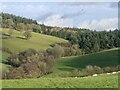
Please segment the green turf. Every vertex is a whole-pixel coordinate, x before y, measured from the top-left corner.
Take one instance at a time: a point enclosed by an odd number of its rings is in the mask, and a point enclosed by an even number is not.
[[[15,80],[2,80],[2,84],[3,86],[1,87],[6,88],[118,88],[118,76],[117,74],[115,75],[103,75],[95,77],[92,77],[88,76],[90,77],[78,78],[45,78],[31,79]]]
[[[2,37],[3,37],[6,39],[2,39],[2,47],[9,48],[10,50],[19,51],[17,52],[21,51],[31,48],[38,50],[44,50],[51,47],[49,46],[52,44],[63,42],[64,43],[68,42],[68,41],[63,39],[47,35],[41,34],[36,33],[32,32],[32,38],[31,36],[30,40],[25,40],[25,37],[22,36],[23,33],[15,30],[13,30],[12,38],[9,38],[8,33],[9,29],[2,29],[2,31],[0,31],[0,33],[3,33]],[[3,72],[5,69],[6,71],[9,66],[5,64],[1,64],[6,62],[9,55],[9,54],[5,52],[1,52],[3,53],[0,53],[0,66],[4,67],[2,68]]]
[[[48,76],[36,79],[30,79],[12,80],[2,80],[3,89],[4,88],[117,88],[118,86],[118,79],[117,74],[115,75],[104,75],[96,77],[92,77],[76,78],[59,78],[61,77],[50,78],[48,74]],[[53,74],[51,74],[52,76],[59,73],[68,71],[72,70],[76,68],[78,69],[83,68],[87,65],[96,65],[101,67],[112,66],[116,66],[118,63],[118,50],[114,49],[116,50],[105,51],[94,54],[82,56],[69,57],[65,57],[58,60],[57,61],[54,70]],[[21,51],[29,48],[33,48],[39,50],[43,50],[48,48],[49,46],[50,48],[50,44],[61,42],[67,42],[66,40],[58,38],[51,36],[41,34],[33,33],[32,34],[32,38],[29,40],[22,39],[20,38],[24,38],[20,32],[16,31],[14,31],[13,38],[5,39],[3,39],[3,46],[16,51]],[[6,59],[9,55],[7,53],[3,52],[2,58],[0,61],[1,62],[6,62]],[[6,69],[10,66],[0,63],[0,67],[1,65],[3,68],[3,70],[8,70]],[[6,30],[5,28],[3,33],[7,34],[7,28]],[[15,37],[20,37],[18,38]],[[5,37],[7,37],[6,35]]]
[[[11,55],[7,54],[9,53],[3,52],[1,53],[0,54],[0,63],[2,63],[3,61],[3,63],[7,61],[7,58]]]
[[[31,36],[30,40],[25,40],[24,37],[23,37],[21,32],[17,31],[14,30],[12,37],[13,36],[12,38],[5,39],[4,38],[2,42],[3,46],[4,47],[8,48],[12,50],[18,51],[22,51],[26,49],[31,48],[38,50],[44,50],[50,47],[51,44],[59,43],[61,42],[65,43],[68,41],[60,38],[59,38],[47,35],[41,34],[36,33],[32,32],[32,38]],[[4,29],[3,28],[2,33],[6,35],[3,35],[3,37],[7,37],[8,33],[8,29]]]
[[[4,52],[0,52],[0,71],[3,70],[3,71],[7,71],[10,66],[6,64],[3,63],[7,62],[7,59],[9,55],[9,54]]]
[[[116,66],[118,63],[118,49],[114,49],[116,50],[103,51],[98,53],[82,56],[78,56],[68,57],[64,57],[60,59],[57,60],[56,67],[54,69],[55,72],[65,71],[69,71],[78,68],[76,69],[84,68],[88,65],[96,65],[101,67],[112,66]]]

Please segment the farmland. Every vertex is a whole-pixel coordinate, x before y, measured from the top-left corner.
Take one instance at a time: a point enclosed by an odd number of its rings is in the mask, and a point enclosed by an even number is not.
[[[118,88],[118,75],[116,74],[112,75],[103,75],[96,77],[92,77],[88,76],[90,77],[80,78],[45,78],[31,79],[15,80],[4,80],[2,81],[3,85],[2,83],[3,86],[1,87],[6,88]]]
[[[57,67],[55,69],[56,72],[63,71],[71,71],[69,70],[84,68],[88,65],[96,65],[101,67],[112,66],[116,66],[118,63],[118,49],[111,49],[111,50],[99,52],[100,53],[90,54],[91,55],[78,56],[64,57],[57,60],[57,65],[56,65]]]
[[[113,66],[117,65],[117,61],[118,61],[117,55],[118,49],[114,49],[116,50],[112,50],[101,52],[94,54],[87,55],[83,56],[70,57],[62,58],[59,60],[57,60],[56,67],[54,68],[54,72],[52,74],[44,76],[40,78],[35,79],[31,79],[11,80],[4,80],[2,81],[3,85],[2,87],[5,88],[117,88],[118,86],[118,74],[113,74],[109,75],[103,74],[104,75],[99,75],[96,77],[89,76],[85,77],[82,78],[82,77],[75,78],[69,77],[64,78],[58,77],[58,74],[66,72],[70,72],[69,71],[74,69],[75,68],[83,68],[87,65],[90,64],[94,65],[98,65],[102,67],[109,66]],[[104,58],[109,58],[108,60],[104,59]],[[103,56],[105,57],[103,58],[100,57]],[[91,63],[88,61],[91,60]]]
[[[95,3],[77,3],[77,4],[73,2],[69,3],[62,3],[64,2],[58,3],[39,2],[35,3],[33,2],[29,3],[8,2],[2,3],[2,7],[0,6],[2,10],[0,14],[0,39],[1,43],[0,48],[0,86],[5,90],[10,88],[15,90],[17,88],[27,88],[32,90],[34,88],[40,88],[44,89],[53,88],[60,89],[64,90],[64,88],[73,89],[79,88],[84,89],[84,88],[91,89],[95,88],[98,90],[102,88],[109,89],[117,89],[119,85],[118,80],[118,76],[120,73],[120,65],[118,56],[120,51],[120,30],[117,26],[117,15],[115,15],[117,8],[113,8],[115,3],[104,3],[106,4],[100,3],[101,4]]]
[[[41,34],[39,34],[32,32],[32,38],[31,36],[30,40],[25,40],[23,36],[21,35],[24,34],[18,31],[15,31],[14,29],[13,34],[13,38],[11,38],[3,39],[2,44],[3,42],[3,48],[8,48],[12,50],[19,51],[21,51],[31,48],[38,50],[44,50],[51,47],[49,46],[56,43],[64,42],[62,43],[66,43],[68,41],[60,38],[59,38],[47,35]],[[2,29],[3,33],[2,31],[3,35],[3,37],[7,37],[8,33],[9,30],[7,29]]]

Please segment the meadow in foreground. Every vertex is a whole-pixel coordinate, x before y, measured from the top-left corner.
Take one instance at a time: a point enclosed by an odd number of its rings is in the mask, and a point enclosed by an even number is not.
[[[93,77],[89,76],[90,77],[76,78],[46,78],[30,79],[14,80],[3,80],[2,83],[3,83],[2,86],[4,88],[118,88],[118,75],[116,74],[114,75],[101,75],[97,77]]]

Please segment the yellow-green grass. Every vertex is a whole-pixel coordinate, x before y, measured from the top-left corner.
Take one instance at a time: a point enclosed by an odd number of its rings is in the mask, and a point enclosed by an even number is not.
[[[3,61],[3,63],[7,62],[7,58],[11,55],[5,52],[0,52],[0,63],[2,63]]]
[[[43,78],[33,79],[29,79],[13,80],[2,80],[2,87],[5,88],[118,88],[118,75],[116,74],[112,75],[102,75],[95,77],[90,77],[92,76],[81,78]]]
[[[51,44],[60,43],[60,42],[65,43],[69,41],[63,39],[47,35],[41,34],[36,33],[32,32],[32,37],[28,40],[23,39],[26,38],[22,36],[23,32],[18,32],[20,31],[13,30],[13,32],[12,36],[13,36],[12,38],[4,39],[3,38],[2,43],[3,47],[9,48],[9,49],[17,51],[21,51],[25,50],[29,48],[32,48],[38,50],[44,50],[48,48],[50,48],[50,46]],[[6,37],[4,36],[9,34],[8,33],[9,29],[2,29],[3,36]]]
[[[50,45],[53,44],[62,42],[63,43],[67,43],[68,41],[63,39],[47,35],[41,34],[36,33],[32,32],[32,36],[29,40],[25,40],[25,37],[23,35],[24,32],[20,32],[15,30],[12,30],[13,32],[12,36],[10,39],[8,35],[9,30],[10,30],[12,29],[0,29],[0,33],[2,33],[4,38],[6,39],[2,39],[2,47],[5,48],[10,48],[8,49],[16,51],[18,52],[23,51],[27,49],[32,48],[38,50],[44,50],[51,47]],[[8,66],[9,65],[3,64],[2,63],[6,62],[9,55],[9,54],[5,52],[1,52],[3,53],[0,53],[0,66],[4,67],[2,68],[3,72],[5,70],[7,70]]]
[[[76,69],[84,68],[88,65],[96,65],[101,67],[114,66],[118,65],[118,58],[119,60],[118,56],[118,52],[120,49],[112,49],[114,50],[103,51],[98,53],[92,54],[81,56],[77,56],[65,57],[58,59],[56,63],[56,67],[54,68],[54,72],[59,73],[57,72],[66,71],[70,71]]]
[[[0,71],[4,70],[2,71],[6,72],[7,71],[10,66],[10,65],[5,64],[3,63],[7,62],[7,58],[9,57],[9,54],[4,52],[0,52]]]

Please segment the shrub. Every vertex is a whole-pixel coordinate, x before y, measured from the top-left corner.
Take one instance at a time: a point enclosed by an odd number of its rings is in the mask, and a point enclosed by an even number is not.
[[[94,74],[98,74],[103,73],[103,70],[98,66],[94,66]]]
[[[109,67],[104,67],[103,70],[104,73],[110,73],[111,72],[111,68]]]
[[[24,72],[23,68],[19,67],[20,68],[15,68],[11,69],[9,73],[8,74],[7,78],[10,79],[20,79],[24,78]]]
[[[94,67],[92,65],[88,65],[87,67],[86,65],[85,72],[89,75],[95,74],[94,73]]]
[[[95,66],[89,65],[87,67],[86,65],[85,71],[87,75],[90,75],[103,73],[103,71],[99,66]]]
[[[10,48],[3,47],[2,46],[2,51],[6,52],[10,54],[12,54],[17,53],[13,50],[8,49]]]
[[[46,50],[49,55],[53,55],[55,58],[59,58],[64,55],[64,49],[60,46],[56,44],[51,50],[50,48]]]
[[[71,77],[79,77],[80,75],[80,71],[78,69],[74,69],[70,74]]]
[[[39,77],[43,75],[48,74],[52,72],[52,69],[54,65],[54,56],[50,55],[45,51],[43,52],[39,52],[33,49],[28,49],[28,50],[21,52],[18,54],[12,54],[8,59],[8,64],[12,65],[14,68],[11,69],[8,75],[9,75],[8,78],[12,78],[17,79],[22,78],[26,78]]]
[[[30,39],[32,36],[31,31],[28,30],[24,32],[23,35],[24,37],[25,35],[26,40]]]
[[[116,69],[117,67],[117,71],[120,71],[120,65],[117,65]]]
[[[19,67],[21,64],[20,59],[19,61],[18,55],[14,53],[14,54],[11,55],[8,59],[8,64],[9,64],[15,67]]]

